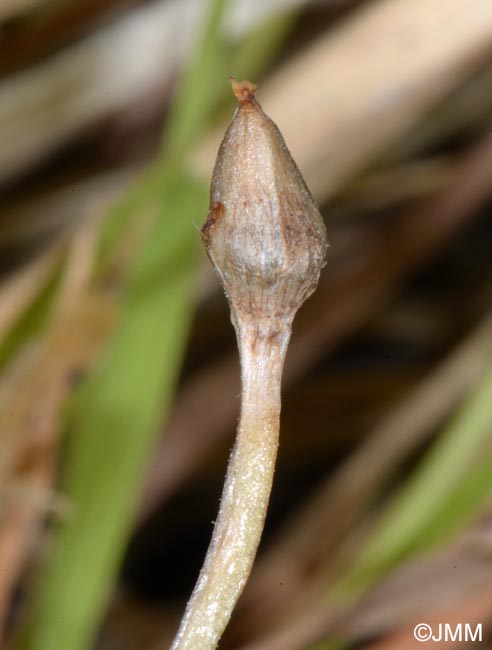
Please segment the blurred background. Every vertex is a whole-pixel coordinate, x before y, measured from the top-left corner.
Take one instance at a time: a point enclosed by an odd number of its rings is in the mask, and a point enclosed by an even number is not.
[[[220,647],[226,650],[329,650],[348,648],[399,650],[421,647],[413,632],[415,624],[462,626],[462,638],[444,639],[446,647],[465,648],[477,643],[464,632],[481,624],[483,649],[492,646],[492,3],[488,0],[138,0],[0,0],[0,621],[2,648],[32,650],[154,650],[168,648],[196,578],[211,534],[239,409],[239,365],[227,304],[202,248],[198,230],[206,217],[210,177],[219,141],[235,107],[227,77],[247,78],[259,84],[258,99],[280,128],[326,219],[330,250],[318,290],[298,314],[285,369],[280,453],[266,529],[255,568]]]

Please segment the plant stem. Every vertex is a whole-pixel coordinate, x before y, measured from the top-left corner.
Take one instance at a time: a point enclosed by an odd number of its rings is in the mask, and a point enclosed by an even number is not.
[[[212,539],[197,584],[188,604],[178,633],[171,650],[212,650],[217,645],[250,573],[263,528],[272,484],[279,437],[280,389],[283,364],[290,335],[290,323],[272,334],[252,324],[236,327],[241,359],[242,381],[242,394],[241,413],[235,445],[230,459],[219,512]]]

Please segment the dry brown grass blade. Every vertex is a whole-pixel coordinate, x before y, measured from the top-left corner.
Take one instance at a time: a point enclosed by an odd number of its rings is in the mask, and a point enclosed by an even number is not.
[[[32,5],[22,0],[2,0],[2,4],[0,6],[0,23],[10,19],[18,18],[32,10]],[[40,0],[40,2],[36,3],[39,8],[43,5],[48,5],[51,0]]]
[[[329,635],[336,626],[346,616],[346,608],[327,607],[318,603],[311,603],[309,610],[301,617],[290,621],[286,621],[284,627],[275,634],[247,644],[238,646],[231,646],[236,650],[304,650]]]
[[[189,31],[189,16],[183,16],[178,4],[159,1],[139,7],[99,30],[92,31],[69,47],[16,75],[7,76],[0,85],[0,185],[13,179],[20,172],[28,168],[69,141],[82,129],[113,112],[122,109],[136,99],[161,86],[161,80],[170,74],[183,55],[186,44],[182,38],[178,44],[172,37],[184,17]],[[131,56],[134,49],[140,53],[138,57]]]
[[[465,643],[457,637],[455,641],[450,638],[444,638],[440,641],[432,641],[432,647],[453,650],[475,647],[475,643],[469,638],[469,645],[464,637],[466,629],[465,625],[469,626],[472,634],[476,633],[476,626],[481,624],[482,628],[483,641],[492,628],[490,613],[492,609],[492,593],[491,589],[485,589],[462,601],[453,607],[440,609],[430,614],[425,612],[408,624],[377,641],[366,646],[366,650],[419,650],[422,646],[422,642],[416,639],[414,635],[414,628],[425,620],[425,624],[430,626],[435,636],[444,635],[438,625],[448,625],[453,635],[461,625],[463,639]],[[484,647],[480,642],[480,648]],[[485,647],[490,649],[490,645]]]
[[[271,634],[240,647],[240,650],[301,650],[331,636],[354,643],[386,632],[394,628],[425,621],[430,623],[441,614],[449,613],[450,619],[459,611],[470,612],[470,620],[474,621],[473,606],[480,607],[484,600],[490,604],[492,568],[490,549],[490,524],[485,516],[485,522],[481,522],[447,548],[405,564],[353,605],[337,606],[324,603],[320,595],[312,607],[304,608],[302,615],[285,620],[283,626]]]
[[[0,575],[0,624],[4,625],[11,592],[23,564],[30,542],[35,536],[40,520],[48,505],[56,457],[56,446],[63,403],[72,389],[74,377],[85,370],[104,340],[114,320],[114,307],[108,299],[86,289],[90,272],[94,248],[94,222],[81,228],[75,240],[55,320],[44,341],[40,343],[34,359],[15,376],[15,381],[5,391],[0,420],[2,454],[1,497],[3,504],[0,526],[0,563],[3,569]]]
[[[381,0],[367,5],[288,64],[262,86],[261,100],[267,113],[274,117],[309,186],[319,200],[327,198],[349,176],[373,157],[465,77],[492,44],[492,4],[487,0],[477,0],[471,12],[468,0],[415,0],[410,3],[405,0]],[[220,139],[219,131],[197,155],[196,166],[206,174],[210,170]]]
[[[386,163],[404,158],[412,157],[422,151],[434,148],[438,144],[457,136],[472,135],[478,131],[484,129],[490,121],[490,117],[492,110],[492,74],[489,55],[478,71],[468,78],[449,96],[427,115],[425,120],[418,124],[418,129],[412,129],[389,151],[383,156]]]
[[[23,246],[27,248],[34,243],[54,240],[58,233],[65,232],[72,235],[89,212],[103,214],[116,200],[121,194],[122,190],[132,182],[142,170],[139,166],[132,166],[113,171],[85,177],[75,174],[69,179],[65,178],[53,184],[59,185],[51,190],[18,193],[14,198],[1,206],[2,224],[0,231],[0,247],[5,248]]]
[[[492,140],[488,133],[461,155],[445,186],[422,205],[412,209],[395,221],[393,228],[384,234],[374,233],[373,247],[365,256],[364,251],[357,251],[357,258],[347,263],[347,268],[331,277],[328,273],[323,289],[313,296],[299,315],[298,321],[306,320],[311,325],[302,328],[287,360],[287,376],[290,368],[307,367],[319,356],[319,350],[328,348],[360,324],[370,313],[374,313],[408,275],[423,265],[476,215],[476,211],[490,196],[490,185],[492,178]]]
[[[357,179],[345,186],[337,198],[343,212],[354,213],[393,207],[407,201],[423,199],[439,190],[444,186],[453,170],[453,162],[445,158],[429,158],[395,165],[389,168],[378,169]],[[335,215],[339,217],[339,209]]]
[[[460,160],[445,187],[420,208],[395,221],[394,229],[385,237],[375,238],[373,248],[348,255],[349,261],[337,274],[329,275],[329,270],[317,293],[307,303],[298,316],[291,348],[287,357],[286,381],[291,382],[330,349],[342,338],[354,330],[387,299],[405,277],[416,269],[441,247],[473,217],[475,209],[489,196],[492,176],[492,142],[488,134]],[[239,383],[238,366],[232,357],[226,357],[193,378],[179,395],[169,420],[167,431],[156,454],[141,508],[146,515],[158,504],[168,497],[189,474],[195,466],[201,463],[229,430],[237,409],[237,398]],[[211,394],[221,394],[220,409],[208,409]],[[207,417],[190,420],[193,413],[207,413]]]
[[[442,616],[441,621],[452,623],[459,610],[464,615],[460,622],[474,622],[474,607],[477,615],[480,600],[484,598],[490,603],[492,596],[492,533],[490,512],[486,512],[478,522],[451,544],[442,549],[417,558],[397,568],[384,580],[367,594],[352,609],[351,613],[337,628],[337,633],[350,640],[373,637],[387,631],[410,623],[415,624],[423,620],[430,623]],[[490,618],[481,622],[490,623]],[[446,619],[446,611],[450,617]]]
[[[38,33],[34,30],[21,35],[0,62],[0,72],[7,73],[0,83],[0,186],[10,182],[20,174],[38,163],[80,134],[84,129],[134,105],[140,110],[142,102],[153,96],[162,106],[174,80],[175,72],[189,53],[206,4],[192,0],[155,0],[149,3],[136,0],[87,0],[83,2],[71,2],[72,7]],[[251,3],[243,0],[229,15],[226,27],[229,38],[237,39],[269,16],[277,3],[265,0],[251,9]],[[89,29],[90,19],[95,21],[98,11],[107,12],[113,5],[134,6],[131,11],[122,12],[113,20],[100,21],[97,29]],[[56,49],[49,57],[45,56],[34,66],[25,64],[45,52],[54,42]],[[18,74],[8,74],[10,67],[26,65]],[[304,4],[307,0],[289,0],[290,8]],[[81,26],[85,26],[84,37],[80,38]]]
[[[25,266],[21,268],[9,277],[0,287],[0,340],[3,338],[39,292],[60,260],[63,249],[60,243],[55,243],[48,250]]]
[[[132,4],[136,4],[142,0],[86,0],[82,3],[75,0],[39,0],[35,3],[27,3],[23,0],[2,0],[2,3],[11,2],[11,18],[17,19],[28,18],[3,38],[2,49],[3,56],[0,62],[0,77],[37,63],[46,56],[67,45],[82,32],[86,31],[103,16],[107,19],[111,16],[111,11],[125,10]],[[0,10],[0,21],[2,18],[3,4]]]

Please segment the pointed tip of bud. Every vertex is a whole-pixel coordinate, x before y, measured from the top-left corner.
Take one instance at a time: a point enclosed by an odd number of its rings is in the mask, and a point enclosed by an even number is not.
[[[297,309],[314,290],[325,259],[326,247],[326,231],[321,215],[277,127],[264,112],[254,96],[255,86],[247,81],[240,83],[232,79],[232,88],[240,103],[220,146],[212,178],[209,213],[202,229],[202,236],[207,252],[219,275],[231,306],[234,322],[263,323],[269,326],[275,322],[290,323]]]
[[[245,80],[239,83],[234,77],[230,77],[231,82],[233,91],[240,103],[244,103],[252,101],[255,97],[257,86],[250,82]]]

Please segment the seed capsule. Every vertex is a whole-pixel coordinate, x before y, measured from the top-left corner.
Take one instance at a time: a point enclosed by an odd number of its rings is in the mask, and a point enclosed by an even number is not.
[[[296,311],[316,287],[320,271],[324,264],[327,245],[325,226],[317,207],[276,125],[263,111],[255,97],[256,87],[248,81],[239,83],[233,80],[233,90],[239,101],[238,106],[221,144],[213,174],[208,217],[202,229],[202,237],[208,253],[219,275],[229,300],[236,328],[239,321],[252,320],[273,326],[278,319],[290,325]]]
[[[220,277],[229,300],[240,352],[242,390],[241,411],[235,445],[230,459],[219,511],[211,542],[198,580],[170,650],[215,650],[250,573],[262,532],[272,484],[279,437],[282,368],[295,312],[316,286],[326,253],[326,234],[321,216],[275,124],[266,116],[255,98],[256,87],[248,82],[233,82],[233,89],[240,102],[220,147],[212,179],[210,209],[202,234],[207,251]]]

